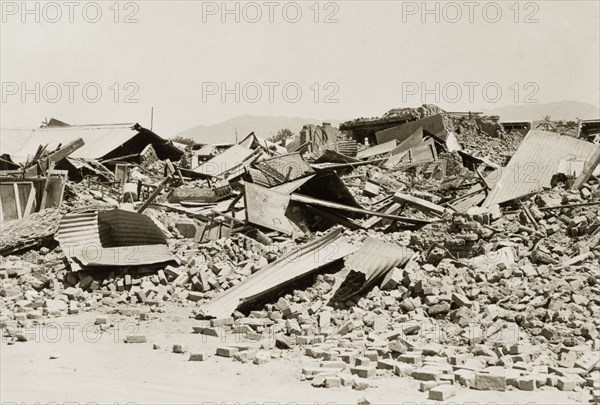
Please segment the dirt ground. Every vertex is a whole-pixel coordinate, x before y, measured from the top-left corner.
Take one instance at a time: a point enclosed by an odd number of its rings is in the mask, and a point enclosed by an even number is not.
[[[0,400],[2,404],[41,403],[155,404],[246,403],[354,404],[365,395],[373,404],[427,404],[436,402],[427,400],[427,394],[418,391],[418,383],[410,378],[386,377],[371,379],[372,387],[363,392],[344,387],[335,389],[313,388],[309,382],[300,380],[302,366],[315,361],[297,353],[288,358],[276,358],[264,365],[245,364],[213,355],[217,346],[241,342],[233,336],[223,338],[209,337],[192,333],[192,326],[200,322],[189,318],[189,313],[181,307],[157,314],[148,321],[138,321],[136,316],[108,315],[112,327],[102,333],[93,325],[98,312],[46,320],[45,325],[24,330],[30,341],[11,343],[4,337],[0,349]],[[574,404],[587,403],[590,397],[587,390],[568,393],[549,388],[531,392],[518,391],[486,392],[460,388],[456,396],[448,403],[467,404]],[[130,335],[145,335],[149,342],[140,344],[124,344],[123,339]],[[204,352],[212,355],[204,362],[188,362],[190,352]],[[174,344],[187,345],[189,351],[185,354],[176,354],[171,351]],[[153,349],[153,344],[158,344],[161,349]],[[58,355],[58,359],[49,359],[54,354]]]

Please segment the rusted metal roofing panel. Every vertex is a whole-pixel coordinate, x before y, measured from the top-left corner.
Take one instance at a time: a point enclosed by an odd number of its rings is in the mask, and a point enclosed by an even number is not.
[[[227,172],[237,167],[253,155],[254,151],[239,145],[233,145],[232,147],[199,166],[193,169],[194,172],[213,177],[220,177]]]
[[[82,265],[115,266],[126,266],[158,263],[176,260],[169,250],[164,235],[152,220],[145,215],[116,209],[116,210],[65,215],[62,219],[55,238],[60,244],[71,265],[73,271],[80,270]]]
[[[379,144],[395,139],[401,142],[405,140],[413,134],[419,127],[445,142],[448,132],[445,127],[443,115],[438,114],[427,117],[398,126],[381,131],[375,133],[378,145]]]
[[[484,208],[495,204],[499,204],[526,196],[542,190],[542,188],[550,186],[551,178],[559,171],[560,160],[573,159],[589,160],[600,146],[589,142],[566,136],[562,136],[556,133],[538,130],[531,130],[525,137],[506,167],[501,169],[501,176],[497,183],[490,192],[483,204]]]
[[[342,236],[342,229],[337,229],[294,250],[260,270],[239,284],[219,295],[201,308],[202,313],[207,317],[222,318],[230,316],[241,304],[253,301],[279,290],[298,279],[311,273],[356,251],[357,247],[349,243],[346,237]]]

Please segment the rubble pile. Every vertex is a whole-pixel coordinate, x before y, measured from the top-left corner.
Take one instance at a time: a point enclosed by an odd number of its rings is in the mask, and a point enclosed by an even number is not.
[[[160,160],[161,145],[143,149],[133,161],[110,159],[114,172],[96,161],[96,175],[79,176],[79,182],[48,167],[44,177],[28,178],[43,185],[43,202],[50,198],[55,204],[38,212],[18,211],[1,232],[0,292],[2,313],[0,327],[11,343],[28,340],[22,329],[50,318],[87,312],[128,313],[146,319],[148,312],[165,312],[174,307],[187,308],[194,322],[193,333],[218,337],[237,336],[236,343],[219,346],[215,355],[259,365],[280,357],[296,358],[303,363],[299,378],[315,387],[367,389],[376,385],[379,377],[413,377],[431,400],[443,401],[453,396],[460,387],[498,391],[513,389],[533,391],[547,386],[570,392],[591,388],[595,402],[600,381],[600,323],[596,315],[600,308],[600,180],[593,174],[600,155],[596,144],[571,137],[561,148],[566,157],[550,163],[544,150],[537,151],[536,172],[511,176],[512,168],[531,156],[528,141],[553,135],[542,131],[506,134],[496,118],[452,115],[432,105],[414,109],[393,109],[378,120],[354,120],[343,134],[328,125],[306,127],[288,149],[253,135],[201,162],[190,147],[179,166],[180,155]],[[372,139],[394,138],[359,150],[356,145],[365,135]],[[63,176],[59,196],[48,191],[54,175]],[[15,191],[28,168],[13,172]],[[189,361],[206,361],[210,354],[193,352]],[[146,336],[133,336],[127,343],[147,343]],[[177,344],[174,353],[187,351]]]

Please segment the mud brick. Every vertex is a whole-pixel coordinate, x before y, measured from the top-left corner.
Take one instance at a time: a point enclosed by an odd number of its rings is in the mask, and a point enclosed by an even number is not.
[[[438,386],[439,384],[439,382],[435,381],[424,381],[419,384],[419,391],[424,392],[426,392],[433,388]]]
[[[356,357],[355,364],[357,366],[368,366],[371,364],[371,360],[369,358],[360,356],[362,357]]]
[[[461,307],[465,306],[465,307],[469,308],[473,305],[471,301],[465,296],[461,294],[459,294],[453,293],[451,297],[452,301],[456,306]]]
[[[204,293],[193,291],[188,291],[187,295],[187,299],[191,301],[196,302],[204,298]]]
[[[178,277],[183,273],[180,269],[170,265],[169,265],[165,267],[164,272],[165,274],[173,279],[177,278]]]
[[[330,361],[323,361],[320,363],[320,367],[323,368],[338,368],[343,369],[346,367],[346,363],[343,361],[334,360]]]
[[[209,357],[207,353],[191,353],[189,357],[188,361],[206,361],[208,358]]]
[[[415,367],[411,365],[402,363],[396,363],[394,367],[394,374],[398,376],[412,376],[413,372],[415,371]]]
[[[334,360],[338,360],[339,358],[340,353],[338,351],[332,350],[328,350],[330,351],[323,351],[323,352],[322,356],[324,360],[332,361]]]
[[[296,336],[296,344],[301,345],[307,345],[311,344],[312,340],[312,337],[310,336]]]
[[[475,380],[473,386],[474,389],[483,390],[506,391],[506,375],[484,373],[480,372],[475,375]]]
[[[341,373],[337,376],[340,378],[342,386],[352,386],[354,377],[353,375],[345,373]]]
[[[395,340],[390,342],[388,346],[391,351],[395,353],[405,353],[408,349],[406,345],[400,341],[399,340]]]
[[[377,362],[379,357],[379,352],[376,350],[367,350],[364,355],[365,357],[374,362]]]
[[[438,401],[444,401],[456,395],[456,387],[452,385],[444,384],[445,385],[440,385],[430,390],[428,399]]]
[[[527,391],[534,391],[536,388],[536,381],[533,377],[529,376],[524,376],[517,379],[517,385],[520,390]]]
[[[108,317],[103,315],[101,316],[96,317],[95,324],[96,325],[104,325],[108,324]]]
[[[342,386],[342,382],[340,377],[338,376],[325,376],[325,380],[324,385],[327,388],[335,388],[340,387]]]
[[[146,296],[144,292],[140,290],[139,290],[135,292],[135,296],[140,303],[145,304],[146,302]]]
[[[352,385],[353,389],[361,391],[364,390],[368,389],[370,386],[370,384],[368,380],[364,378],[362,378],[358,376],[353,376]]]
[[[145,343],[147,342],[147,338],[145,336],[141,335],[133,335],[131,336],[127,336],[125,339],[125,343]]]
[[[309,357],[316,358],[324,358],[325,350],[324,350],[320,348],[312,347],[308,346],[310,347],[305,347],[305,355]],[[324,359],[327,360],[336,360],[334,359],[328,358],[330,359]]]
[[[271,357],[271,353],[270,351],[262,350],[258,350],[256,353],[253,363],[257,365],[264,364],[270,361]]]
[[[131,287],[132,283],[132,279],[131,275],[127,274],[124,277],[124,282],[125,288],[127,288]]]
[[[364,378],[371,378],[376,376],[376,368],[372,366],[355,366],[357,367],[352,367],[350,370],[351,374],[356,375],[359,377]]]
[[[412,365],[420,366],[423,362],[423,357],[421,353],[409,352],[407,352],[398,357],[398,361],[409,364],[414,364]]]
[[[231,317],[226,317],[228,318],[224,318],[214,319],[210,320],[210,326],[215,327],[225,325],[233,325],[234,323],[234,319]]]
[[[340,356],[339,356],[342,361],[348,364],[355,364],[355,359],[356,361],[357,354],[353,352],[347,352],[345,353],[341,353]]]
[[[316,375],[312,378],[311,385],[316,388],[321,387],[323,387],[325,383],[325,376],[321,375]]]
[[[456,370],[453,375],[455,376],[455,381],[468,388],[472,387],[474,385],[475,377],[476,373],[472,370],[460,369],[461,370]]]
[[[459,354],[451,356],[450,355],[449,362],[452,365],[463,365],[469,359],[474,357],[472,353],[462,353],[464,354]]]
[[[593,370],[595,366],[599,364],[600,360],[600,354],[596,352],[597,353],[591,352],[587,352],[582,355],[575,363],[574,365],[576,368],[580,368],[584,370],[589,373]]]
[[[177,353],[179,354],[187,352],[187,346],[179,344],[175,344],[172,348],[173,353]]]
[[[245,363],[253,361],[256,357],[257,350],[245,350],[244,351],[240,351],[236,353],[235,353],[233,357],[235,361],[239,361],[243,363]]]
[[[125,289],[125,284],[123,279],[118,279],[116,283],[117,291],[120,292],[124,291]]]
[[[221,347],[218,347],[216,351],[216,355],[218,356],[225,357],[233,357],[239,350],[238,348],[232,347],[225,346]]]
[[[397,361],[392,359],[382,359],[377,361],[377,367],[378,369],[387,370],[391,370],[393,371],[395,366],[397,363]]]
[[[221,337],[222,335],[223,329],[220,327],[214,327],[205,325],[202,325],[198,326],[192,326],[193,332],[197,334],[207,335],[208,336]]]
[[[304,367],[302,370],[302,374],[307,376],[322,375],[334,375],[339,372],[343,370],[342,368],[332,368],[312,367]]]
[[[562,391],[574,391],[576,386],[577,385],[575,380],[567,376],[562,376],[564,377],[559,377],[557,380],[557,388]]]
[[[417,380],[424,381],[438,381],[443,373],[441,370],[434,369],[425,367],[420,368],[416,369],[412,372],[412,377]]]
[[[163,285],[167,285],[168,281],[164,271],[162,270],[158,270],[157,272],[158,282]]]
[[[303,306],[299,304],[291,304],[289,305],[284,307],[281,311],[284,317],[289,317],[295,314],[300,314],[303,310]]]
[[[527,354],[531,353],[531,346],[530,344],[518,343],[514,343],[510,348],[510,349],[509,353],[512,355]]]

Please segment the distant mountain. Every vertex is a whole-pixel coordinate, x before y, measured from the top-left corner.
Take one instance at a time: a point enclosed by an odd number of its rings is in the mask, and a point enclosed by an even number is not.
[[[337,127],[341,121],[331,120],[322,120],[293,117],[282,117],[262,116],[242,115],[214,125],[199,125],[183,131],[175,136],[179,136],[193,139],[197,142],[210,144],[219,143],[234,143],[236,139],[236,130],[239,142],[250,133],[254,131],[256,135],[266,138],[276,134],[281,129],[288,128],[297,135],[305,124],[321,124],[326,121]]]
[[[600,108],[591,104],[575,101],[562,101],[558,102],[537,104],[527,104],[507,106],[488,110],[482,110],[485,115],[496,115],[500,116],[501,121],[515,121],[522,120],[533,121],[542,120],[544,116],[549,115],[553,121],[560,120],[576,120],[576,118],[585,119],[589,119],[600,118]]]

